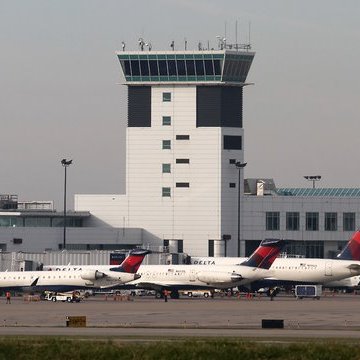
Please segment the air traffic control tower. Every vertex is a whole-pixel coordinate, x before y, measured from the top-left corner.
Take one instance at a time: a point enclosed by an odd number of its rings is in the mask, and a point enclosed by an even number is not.
[[[244,255],[243,243],[245,239],[241,239],[241,198],[243,183],[243,172],[235,165],[244,162],[243,99],[243,90],[255,54],[247,50],[231,50],[227,48],[222,50],[178,51],[122,51],[117,53],[128,89],[128,119],[126,141],[126,188],[127,214],[119,214],[128,227],[140,227],[144,229],[144,242],[170,246],[170,251],[187,253],[192,255],[231,256]]]

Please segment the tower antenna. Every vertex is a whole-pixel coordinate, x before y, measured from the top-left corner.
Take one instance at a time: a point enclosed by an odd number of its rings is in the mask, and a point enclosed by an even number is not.
[[[251,33],[251,23],[249,20],[249,28],[248,33],[249,31],[248,36],[248,43],[250,46],[251,42],[251,37],[250,39]]]
[[[236,47],[237,49],[238,39],[238,20],[236,20],[235,25],[235,41]]]

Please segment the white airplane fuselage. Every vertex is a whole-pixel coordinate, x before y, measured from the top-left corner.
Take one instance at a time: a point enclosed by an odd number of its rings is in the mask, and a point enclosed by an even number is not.
[[[132,285],[140,287],[151,287],[152,284],[155,287],[171,287],[179,289],[196,288],[206,287],[209,288],[227,288],[250,283],[254,281],[263,279],[273,275],[271,270],[240,265],[234,265],[212,266],[205,267],[201,265],[141,265],[138,271],[141,278],[130,282],[126,285]],[[51,269],[56,273],[62,273],[70,271],[76,271],[81,272],[92,266],[90,265],[79,266],[45,266],[46,269]],[[105,271],[114,266],[96,266],[99,271]]]
[[[300,258],[276,258],[271,268],[272,273],[271,278],[274,280],[301,282],[324,284],[331,281],[339,280],[360,274],[360,262],[351,260]],[[197,264],[197,266],[203,266],[207,268],[213,266],[219,266],[239,264],[246,260],[246,258],[215,257],[211,258],[207,257],[195,257],[191,259],[193,264]]]
[[[43,271],[0,272],[0,288],[11,289],[30,289],[32,288],[38,290],[44,289],[58,291],[65,291],[83,288],[104,288],[117,286],[133,280],[139,276],[136,274],[111,271],[105,271],[100,273],[97,268],[91,267],[83,271],[76,271],[72,270],[67,272]]]

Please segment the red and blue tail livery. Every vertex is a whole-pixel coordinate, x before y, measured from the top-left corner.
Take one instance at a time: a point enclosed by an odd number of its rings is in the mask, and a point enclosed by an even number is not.
[[[136,273],[138,270],[143,260],[147,254],[151,253],[151,251],[150,250],[140,249],[133,249],[135,250],[131,250],[129,254],[121,264],[119,267],[110,268],[111,272],[112,271],[131,273]]]
[[[264,239],[259,246],[255,251],[245,262],[241,263],[241,265],[265,269],[269,269],[281,251],[288,242],[282,239]]]
[[[344,260],[349,260],[360,261],[360,232],[358,229],[349,240],[345,247],[342,251],[337,257],[337,259]]]

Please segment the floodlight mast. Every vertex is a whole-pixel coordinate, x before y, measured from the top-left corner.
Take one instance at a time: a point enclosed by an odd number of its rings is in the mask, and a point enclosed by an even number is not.
[[[66,195],[67,177],[67,167],[71,165],[72,164],[72,160],[70,160],[62,159],[61,162],[62,166],[63,166],[65,171],[64,180],[64,203],[63,222],[63,250],[67,249],[66,248]]]
[[[320,181],[321,180],[321,176],[319,175],[313,175],[309,176],[305,176],[303,177],[309,181],[312,181],[313,185],[314,186],[312,186],[314,190],[315,188],[315,183],[316,181]]]

